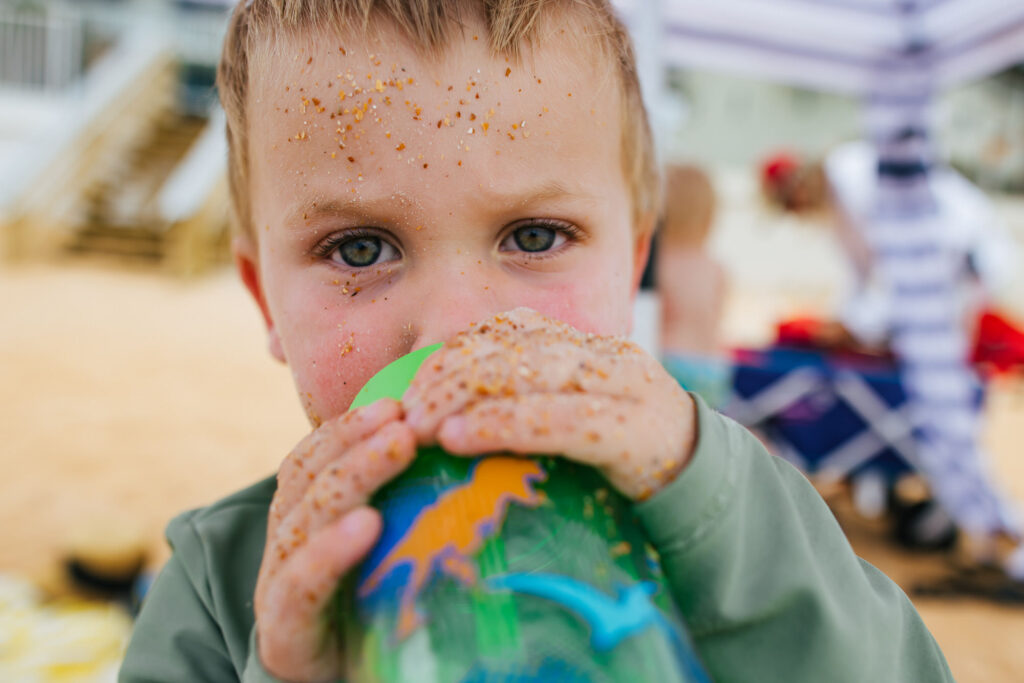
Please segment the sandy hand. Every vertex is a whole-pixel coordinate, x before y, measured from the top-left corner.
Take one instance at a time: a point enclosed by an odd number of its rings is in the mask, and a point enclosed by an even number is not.
[[[272,503],[268,523],[267,539],[254,600],[260,658],[265,668],[279,678],[297,682],[335,680],[342,672],[341,655],[323,630],[322,611],[332,595],[341,576],[354,567],[370,549],[381,531],[380,514],[365,505],[371,493],[404,469],[415,455],[415,438],[409,427],[402,421],[402,411],[397,402],[385,399],[324,423],[298,445],[279,468],[277,492]]]
[[[557,454],[598,468],[614,487],[632,499],[644,499],[659,490],[685,467],[692,453],[696,435],[695,406],[689,396],[655,359],[633,344],[620,338],[589,335],[528,309],[521,308],[472,326],[452,339],[424,363],[403,399],[407,421],[421,443],[436,441],[452,453],[472,455],[500,451],[527,454]]]

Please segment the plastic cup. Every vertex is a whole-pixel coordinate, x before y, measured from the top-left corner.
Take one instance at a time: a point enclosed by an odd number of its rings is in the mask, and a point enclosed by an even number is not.
[[[436,447],[422,448],[408,470],[376,494],[372,502],[385,518],[382,536],[358,572],[346,579],[334,609],[342,630],[349,680],[390,682],[521,681],[617,681],[700,682],[709,681],[673,603],[658,558],[646,539],[629,501],[612,489],[595,470],[555,457],[528,457],[498,454],[475,458],[455,457]],[[353,409],[384,397],[401,398],[420,365],[440,345],[419,350],[394,362],[371,379],[352,403]]]

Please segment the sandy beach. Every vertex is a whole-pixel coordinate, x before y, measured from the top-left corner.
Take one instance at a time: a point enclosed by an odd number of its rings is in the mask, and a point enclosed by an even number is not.
[[[161,532],[170,517],[183,509],[204,504],[268,474],[309,428],[295,398],[289,371],[271,360],[265,349],[261,319],[231,272],[224,270],[187,283],[151,273],[85,264],[0,267],[0,465],[5,473],[0,500],[0,571],[41,578],[52,576],[69,541],[81,533],[101,536],[139,531],[150,549],[150,564],[157,568],[167,555]],[[943,648],[959,681],[970,683],[1019,680],[1024,669],[1024,607],[1008,608],[973,600],[917,600],[917,606]],[[1024,389],[1016,385],[996,385],[992,390],[985,436],[1002,482],[1024,501],[1024,467],[1018,445],[1024,437]],[[906,586],[942,570],[942,560],[901,553],[864,527],[847,527],[857,551]],[[780,298],[734,291],[729,317],[754,336],[758,328],[749,318],[781,312]],[[789,306],[822,303],[819,293]]]

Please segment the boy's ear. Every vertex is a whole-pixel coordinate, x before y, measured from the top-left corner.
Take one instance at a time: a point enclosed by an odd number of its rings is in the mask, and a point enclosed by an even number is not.
[[[271,355],[280,362],[287,363],[285,355],[264,295],[259,267],[258,250],[252,239],[243,235],[236,235],[232,241],[232,251],[236,269],[243,283],[255,301],[264,319],[268,333],[268,345]]]
[[[636,235],[634,249],[634,267],[631,294],[635,298],[647,264],[650,253],[651,245],[655,224],[656,217],[653,213],[642,218],[635,227]]]

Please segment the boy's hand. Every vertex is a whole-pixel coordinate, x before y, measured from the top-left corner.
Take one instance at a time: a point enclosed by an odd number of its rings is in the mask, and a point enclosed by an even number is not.
[[[364,504],[374,491],[405,468],[415,455],[415,436],[402,420],[400,404],[387,398],[324,423],[298,445],[279,468],[278,487],[270,509],[266,543],[255,594],[254,610],[256,617],[259,655],[266,670],[282,679],[298,682],[334,680],[343,672],[339,654],[325,632],[322,611],[336,589],[339,578],[356,565],[370,549],[381,531],[379,514]]]
[[[421,442],[435,441],[454,454],[478,454],[502,450],[526,454],[557,454],[598,468],[615,488],[632,499],[645,499],[674,478],[688,462],[696,439],[695,405],[688,395],[656,360],[625,339],[588,335],[522,307],[461,332],[425,362],[403,399],[407,422]]]

